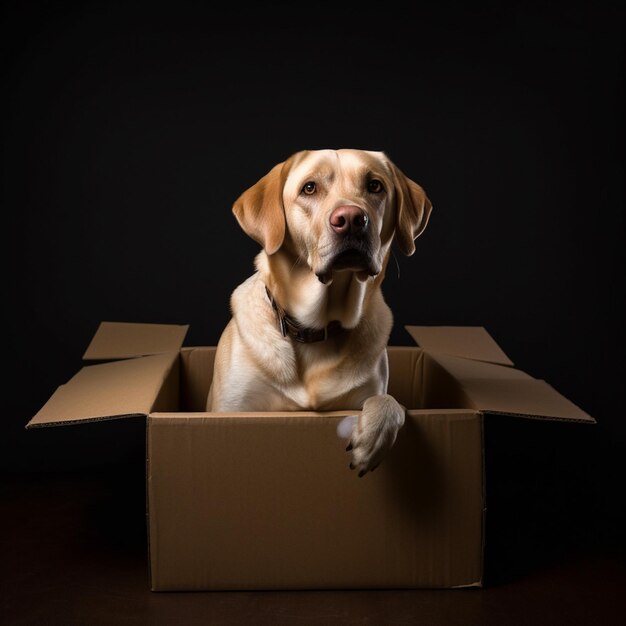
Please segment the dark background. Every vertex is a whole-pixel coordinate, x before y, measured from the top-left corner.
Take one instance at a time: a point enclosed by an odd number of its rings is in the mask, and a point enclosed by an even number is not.
[[[277,163],[301,148],[351,147],[384,150],[405,173],[425,188],[434,206],[431,222],[411,259],[396,252],[383,288],[395,316],[392,344],[411,344],[403,324],[484,325],[519,368],[547,381],[600,422],[594,427],[560,425],[550,438],[562,461],[558,476],[566,494],[551,511],[552,526],[568,531],[564,549],[602,550],[621,557],[622,478],[626,441],[623,392],[624,304],[623,86],[624,24],[620,3],[483,3],[472,7],[443,2],[414,5],[414,15],[393,1],[376,5],[316,3],[304,8],[286,2],[247,8],[231,2],[219,16],[204,3],[9,3],[3,9],[2,207],[5,260],[6,376],[0,458],[2,475],[22,494],[54,476],[128,475],[112,488],[142,489],[143,424],[99,424],[25,432],[24,425],[55,389],[78,370],[82,353],[101,320],[191,324],[187,345],[215,344],[229,317],[228,298],[234,287],[250,274],[258,246],[241,232],[229,210],[236,197]],[[512,448],[512,456],[532,465],[538,428]]]

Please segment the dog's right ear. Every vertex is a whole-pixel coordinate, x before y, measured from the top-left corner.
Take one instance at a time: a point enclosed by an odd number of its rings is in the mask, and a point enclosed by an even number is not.
[[[292,158],[275,166],[254,185],[244,192],[233,205],[233,212],[244,232],[260,244],[268,255],[272,255],[281,247],[285,237],[286,224],[283,199],[283,189],[291,164]]]

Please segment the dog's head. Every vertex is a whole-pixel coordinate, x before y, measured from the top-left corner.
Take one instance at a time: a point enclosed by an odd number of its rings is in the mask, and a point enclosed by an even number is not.
[[[262,245],[269,256],[284,248],[305,262],[323,283],[330,282],[334,271],[355,271],[361,280],[380,273],[394,236],[400,250],[410,256],[415,250],[414,241],[426,227],[432,207],[422,188],[403,174],[382,152],[345,149],[299,152],[277,165],[251,188],[244,192],[234,204],[233,211],[244,231]]]

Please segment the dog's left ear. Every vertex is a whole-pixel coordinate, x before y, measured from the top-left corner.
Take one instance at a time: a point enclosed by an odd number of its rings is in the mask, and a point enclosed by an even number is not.
[[[394,179],[396,195],[396,230],[395,235],[396,241],[401,251],[408,256],[412,255],[415,251],[414,241],[426,228],[432,209],[432,205],[422,188],[416,183],[404,175],[395,165],[391,165]]]
[[[258,182],[243,193],[234,204],[232,210],[244,232],[263,246],[266,253],[272,255],[281,247],[284,240],[286,226],[283,199],[283,189],[291,164],[291,158],[286,161],[275,166],[263,177]]]

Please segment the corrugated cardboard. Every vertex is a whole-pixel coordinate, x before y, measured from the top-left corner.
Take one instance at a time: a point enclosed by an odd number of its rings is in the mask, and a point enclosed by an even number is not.
[[[188,330],[188,325],[176,325],[102,322],[98,330],[83,356],[83,360],[111,360],[158,354],[173,351],[178,351],[182,344]]]
[[[345,445],[334,432],[341,415],[296,414],[222,416],[159,414],[150,416],[148,434],[149,458],[150,546],[152,557],[152,581],[155,589],[346,588],[435,587],[477,583],[481,580],[482,514],[482,457],[480,417],[474,413],[461,410],[432,413],[411,411],[391,456],[377,471],[361,481],[349,469]]]
[[[85,367],[53,396],[27,427],[65,424],[138,415],[147,415],[147,480],[152,590],[379,588],[444,588],[482,585],[485,528],[484,415],[594,423],[593,419],[545,383],[511,367],[511,362],[483,328],[410,327],[410,333],[423,347],[389,347],[390,373],[389,392],[408,408],[406,422],[393,449],[377,470],[361,479],[349,470],[345,442],[336,436],[337,423],[352,410],[329,413],[208,413],[203,410],[211,381],[215,348],[181,348],[186,327],[105,323],[99,329],[85,357],[93,359],[124,359]]]
[[[29,426],[48,426],[71,423],[145,415],[149,414],[155,406],[165,381],[178,359],[178,352],[168,352],[158,355],[153,355],[142,358],[106,363],[84,367],[67,384],[60,386],[43,408],[30,421]]]
[[[406,326],[406,329],[418,345],[429,351],[467,358],[476,361],[483,361],[512,366],[513,363],[483,327],[422,326]]]

